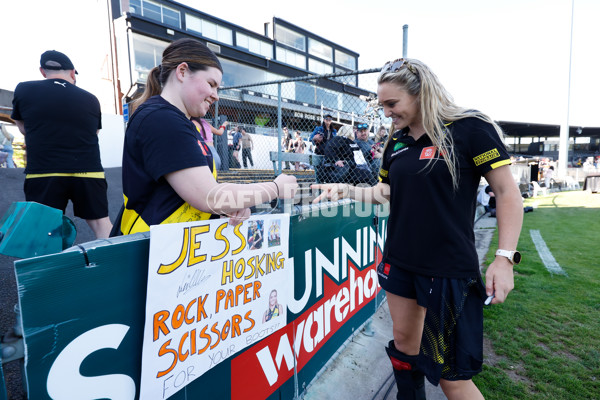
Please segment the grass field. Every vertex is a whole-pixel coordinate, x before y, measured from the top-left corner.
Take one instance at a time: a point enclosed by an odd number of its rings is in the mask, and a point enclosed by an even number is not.
[[[581,191],[557,193],[525,200],[525,205],[535,207],[534,212],[525,214],[518,248],[523,253],[523,262],[515,268],[515,288],[505,303],[486,308],[484,329],[486,338],[484,370],[474,380],[486,399],[600,399],[600,195]],[[530,234],[530,230],[538,230],[550,251],[566,275],[552,274],[545,268]],[[497,248],[497,231],[487,257],[488,264],[493,258],[493,250]]]

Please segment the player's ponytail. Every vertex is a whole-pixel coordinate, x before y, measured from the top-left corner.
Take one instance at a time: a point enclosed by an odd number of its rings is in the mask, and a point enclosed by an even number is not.
[[[145,88],[143,94],[139,97],[134,100],[133,101],[130,108],[130,112],[132,113],[142,104],[148,99],[153,96],[158,95],[162,92],[161,73],[161,65],[155,67],[149,72]]]
[[[216,68],[223,72],[220,62],[214,53],[204,44],[197,40],[185,38],[171,43],[163,52],[161,64],[155,67],[149,72],[145,89],[142,95],[132,102],[131,113],[152,96],[161,94],[163,88],[169,79],[171,72],[175,70],[180,63],[186,63],[191,71],[206,70],[210,67]]]

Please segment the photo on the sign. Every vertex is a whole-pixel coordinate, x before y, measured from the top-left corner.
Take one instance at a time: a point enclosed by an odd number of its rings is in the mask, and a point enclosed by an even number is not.
[[[263,323],[270,321],[271,319],[280,316],[283,311],[283,307],[278,301],[277,294],[278,296],[277,289],[272,289],[269,295],[269,302],[268,307],[263,316]]]
[[[270,247],[279,246],[281,242],[280,233],[280,220],[272,220],[268,230],[268,247]]]
[[[248,239],[247,237],[248,245],[250,250],[254,250],[261,249],[263,244],[263,239],[264,237],[263,232],[264,220],[257,220],[249,223],[248,232]]]

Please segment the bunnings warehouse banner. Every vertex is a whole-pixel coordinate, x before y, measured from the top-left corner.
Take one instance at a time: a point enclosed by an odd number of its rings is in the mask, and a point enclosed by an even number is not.
[[[380,218],[378,229],[374,225],[375,208],[358,203],[310,208],[290,217],[288,235],[284,215],[262,216],[246,222],[237,229],[223,227],[221,233],[229,242],[228,255],[215,261],[220,267],[216,276],[206,280],[189,263],[189,257],[217,257],[227,248],[216,232],[222,225],[209,225],[209,232],[202,233],[201,223],[184,225],[177,234],[162,239],[177,244],[177,251],[165,250],[158,264],[189,273],[179,281],[175,290],[169,285],[156,287],[148,272],[158,276],[159,266],[151,261],[149,233],[103,241],[91,242],[59,254],[22,260],[15,263],[25,336],[27,384],[29,399],[164,399],[200,398],[205,399],[292,399],[306,387],[340,347],[376,310],[383,296],[377,284],[375,264],[385,239],[385,219]],[[252,277],[236,277],[236,262],[243,257],[247,268],[251,258],[271,255],[276,246],[275,261],[271,264],[272,276]],[[261,239],[250,225],[263,220],[261,249],[252,249],[248,242]],[[269,240],[276,244],[276,228],[269,229],[278,219],[280,243],[269,248]],[[287,247],[288,255],[281,268],[276,255]],[[158,379],[157,375],[174,364],[175,351],[178,358],[172,370]],[[151,382],[168,385],[157,388],[146,385],[146,371]],[[209,339],[199,335],[204,327],[211,343],[201,355]],[[189,334],[194,328],[198,339],[193,344]],[[202,287],[216,277],[217,286]],[[163,356],[159,355],[161,347],[170,340]],[[277,291],[275,301],[269,302],[273,289]],[[201,287],[203,292],[192,297],[192,292]],[[188,251],[177,269],[179,256]],[[234,316],[238,324],[239,336],[234,328]],[[273,302],[282,307],[270,307]],[[242,236],[246,242],[242,250]]]

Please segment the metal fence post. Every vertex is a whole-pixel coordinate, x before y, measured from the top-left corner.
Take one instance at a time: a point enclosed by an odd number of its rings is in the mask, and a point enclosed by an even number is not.
[[[227,143],[228,143],[228,130],[225,126],[223,133],[223,135],[219,136],[215,135],[213,138],[215,148],[221,160],[221,171],[229,171],[229,159]],[[218,100],[215,104],[214,116],[212,124],[214,127],[218,127],[222,126],[227,119],[227,115],[219,115],[219,103]]]
[[[215,102],[215,109],[214,113],[213,126],[219,126],[217,124],[219,120],[219,101]]]
[[[228,140],[228,127],[226,126],[223,131],[223,135],[214,137],[215,141],[215,147],[221,159],[221,171],[229,171],[229,163]],[[218,119],[218,126],[222,126],[227,119],[227,115],[220,115]]]
[[[282,174],[282,162],[281,158],[282,150],[281,146],[282,136],[282,105],[281,82],[279,82],[277,87],[278,91],[277,108],[277,113],[278,135],[278,143],[277,147],[278,151],[278,159],[276,175]]]

